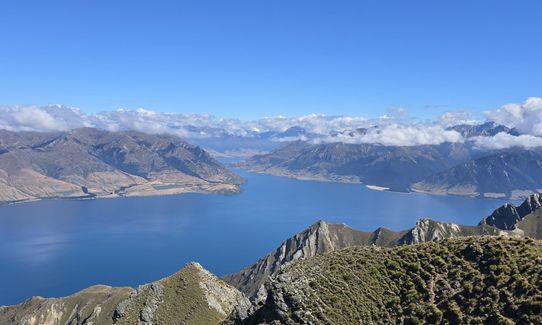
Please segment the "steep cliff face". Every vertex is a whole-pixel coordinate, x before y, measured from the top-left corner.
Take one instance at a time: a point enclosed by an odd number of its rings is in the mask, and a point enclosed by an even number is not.
[[[483,219],[480,223],[482,225],[490,225],[502,229],[513,230],[517,229],[520,221],[521,221],[530,214],[534,212],[542,206],[542,194],[539,193],[529,196],[519,207],[512,204],[506,204],[496,210],[489,216]]]
[[[249,301],[236,289],[220,280],[196,263],[190,263],[177,273],[147,285],[142,285],[136,289],[128,288],[113,288],[105,286],[94,286],[68,297],[62,298],[47,298],[35,297],[19,305],[14,306],[0,307],[0,324],[42,325],[71,324],[93,324],[97,325],[110,324],[173,324],[177,323],[192,324],[218,324],[235,310],[236,318],[245,318],[249,307]]]
[[[342,224],[329,224],[324,221],[319,221],[304,231],[299,233],[285,241],[273,252],[260,259],[257,263],[244,269],[239,272],[225,277],[225,281],[229,283],[257,301],[265,300],[265,296],[260,295],[263,291],[263,285],[270,275],[276,274],[281,268],[290,263],[297,260],[307,258],[353,245],[367,245],[377,238],[373,233],[357,231]]]
[[[0,203],[45,198],[96,197],[127,195],[150,195],[171,194],[187,192],[237,192],[242,179],[212,158],[201,148],[189,144],[176,137],[167,135],[150,135],[138,132],[111,132],[89,128],[82,128],[68,132],[46,133],[9,132],[5,131],[0,132]]]

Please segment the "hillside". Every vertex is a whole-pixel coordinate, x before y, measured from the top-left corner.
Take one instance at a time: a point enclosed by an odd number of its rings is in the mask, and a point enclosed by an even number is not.
[[[379,228],[372,232],[366,232],[353,229],[343,224],[330,224],[322,220],[285,241],[275,250],[264,257],[254,264],[234,274],[225,276],[224,280],[244,293],[255,302],[260,302],[266,300],[266,293],[263,289],[264,284],[270,276],[276,275],[283,267],[297,260],[304,259],[353,246],[372,246],[391,247],[399,245],[412,244],[441,240],[447,238],[466,236],[499,235],[517,236],[517,234],[486,225],[474,226],[468,226],[441,222],[428,219],[420,219],[413,228],[401,231],[395,231],[384,228]]]
[[[539,148],[522,149],[518,147],[500,150],[483,149],[476,147],[470,139],[481,137],[487,137],[503,132],[514,136],[518,135],[517,131],[492,123],[479,125],[460,125],[450,128],[461,133],[467,140],[463,143],[444,143],[439,145],[387,146],[366,143],[352,144],[339,142],[314,144],[300,141],[289,143],[266,154],[256,155],[238,164],[239,167],[255,172],[305,179],[315,179],[348,182],[360,182],[374,188],[398,191],[410,191],[444,195],[458,195],[516,199],[526,197],[542,188],[542,154]]]
[[[67,132],[45,133],[0,131],[0,203],[47,198],[100,197],[131,195],[150,195],[171,194],[187,192],[237,192],[242,179],[212,158],[203,150],[187,143],[174,136],[164,135],[150,135],[134,131],[112,132],[89,128],[83,128]]]
[[[191,263],[175,274],[147,285],[142,285],[136,289],[128,288],[115,288],[104,286],[94,286],[70,296],[62,298],[48,298],[34,297],[24,303],[14,306],[0,307],[0,324],[22,324],[26,325],[43,324],[94,324],[98,325],[115,324],[198,324],[205,325],[218,324],[230,314],[235,306],[237,311],[249,308],[247,299],[234,288],[226,284],[204,269],[198,263]]]
[[[375,247],[353,247],[293,263],[280,272],[267,286],[268,299],[246,320],[233,317],[226,323],[233,324],[374,324],[393,323],[416,324],[420,323],[437,324],[477,324],[518,323],[525,324],[542,322],[542,245],[530,239],[526,240],[501,237],[470,237],[399,247],[390,249]]]
[[[488,156],[462,163],[447,170],[433,175],[412,185],[413,191],[437,194],[444,194],[495,197],[516,199],[538,191],[542,186],[542,152],[538,150],[511,149],[492,154]]]
[[[444,144],[436,146],[430,145],[406,147],[396,147],[373,144],[351,144],[341,143],[313,144],[298,141],[286,145],[267,154],[255,156],[237,165],[252,172],[262,172],[282,176],[343,181],[363,182],[368,185],[375,185],[399,191],[406,191],[412,183],[423,179],[436,173],[444,171],[460,162],[467,161],[472,155],[470,148],[459,144]]]

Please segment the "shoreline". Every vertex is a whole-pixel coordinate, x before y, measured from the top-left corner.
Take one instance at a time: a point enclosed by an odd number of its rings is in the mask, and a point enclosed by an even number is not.
[[[208,191],[202,190],[200,191],[196,190],[190,191],[190,190],[175,192],[166,193],[162,193],[158,189],[156,193],[140,194],[124,195],[120,195],[116,193],[112,193],[107,195],[91,195],[87,196],[67,197],[59,197],[51,196],[53,197],[33,198],[25,200],[11,201],[0,202],[0,207],[41,201],[64,200],[68,201],[85,200],[117,199],[119,198],[144,197],[169,196],[188,194],[225,195],[234,195],[243,192],[243,189],[241,188],[241,184],[237,185],[233,184],[223,184],[226,185],[235,185],[237,188],[231,191]]]
[[[459,197],[477,199],[497,200],[504,201],[519,201],[525,199],[524,197],[514,198],[508,196],[504,197],[496,197],[486,196],[482,194],[475,195],[467,194],[463,195],[459,194],[432,192],[411,189],[403,191],[396,190],[383,186],[371,184],[364,184],[361,180],[353,181],[347,176],[344,177],[336,176],[336,178],[326,178],[325,176],[313,175],[297,175],[293,173],[289,173],[270,170],[265,171],[259,170],[253,170],[242,167],[236,167],[250,173],[270,175],[277,177],[284,177],[294,179],[301,181],[308,181],[329,182],[351,184],[356,184],[365,185],[366,188],[372,191],[397,193],[400,194],[422,194],[434,196],[451,197]]]

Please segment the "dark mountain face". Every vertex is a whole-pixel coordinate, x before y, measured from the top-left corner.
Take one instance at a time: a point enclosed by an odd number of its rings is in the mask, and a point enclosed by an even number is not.
[[[519,132],[515,129],[511,129],[503,125],[498,124],[494,122],[487,122],[483,124],[470,125],[466,124],[457,125],[447,128],[449,130],[454,130],[460,133],[463,137],[468,138],[479,136],[493,136],[499,133],[506,133],[514,136],[518,136]]]
[[[461,143],[445,143],[437,145],[403,146],[386,146],[374,144],[347,144],[342,142],[319,144],[297,141],[283,146],[267,154],[257,155],[237,165],[250,171],[270,173],[274,175],[342,181],[354,181],[398,191],[412,191],[439,194],[482,196],[497,198],[523,198],[542,189],[542,148],[531,149],[513,148],[496,151],[484,150],[476,147],[472,141]],[[487,123],[479,126],[471,126],[477,135],[490,135],[494,132],[500,132],[504,126]]]
[[[542,187],[542,153],[541,149],[532,150],[510,149],[472,160],[460,164],[440,173],[435,174],[420,182],[413,185],[412,189],[416,191],[444,194],[469,195],[479,195],[518,198],[537,191]]]
[[[519,207],[512,204],[506,204],[497,209],[489,216],[483,219],[480,223],[480,225],[488,225],[507,230],[514,230],[520,227],[519,223],[532,214],[539,211],[542,206],[542,194],[536,194],[528,197]]]
[[[268,154],[255,156],[241,164],[241,167],[260,172],[270,172],[275,174],[298,175],[312,175],[316,177],[329,178],[336,176],[343,176],[354,177],[364,183],[387,187],[394,190],[406,191],[411,183],[438,172],[443,171],[460,162],[467,160],[474,154],[470,147],[459,144],[445,144],[437,146],[392,147],[372,144],[356,144],[334,143],[314,145],[304,142],[295,142],[286,145]]]
[[[135,190],[130,194],[153,195],[153,189],[166,187],[171,192],[200,188],[222,184],[231,190],[235,189],[243,180],[220,164],[199,147],[191,145],[174,136],[164,135],[152,135],[136,132],[111,132],[89,128],[83,128],[68,132],[46,133],[16,133],[4,131],[0,135],[0,144],[3,151],[0,155],[0,181],[6,186],[0,194],[0,201],[7,202],[35,198],[58,197],[116,195],[128,188]]]

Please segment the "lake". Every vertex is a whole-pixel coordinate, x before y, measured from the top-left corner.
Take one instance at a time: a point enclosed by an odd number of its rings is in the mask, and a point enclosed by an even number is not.
[[[345,223],[357,229],[370,230],[383,226],[396,230],[412,227],[420,217],[430,217],[438,220],[473,225],[505,202],[498,200],[451,197],[372,191],[362,185],[311,181],[302,181],[281,177],[236,171],[247,180],[242,193],[235,195],[186,194],[173,196],[80,200],[50,200],[0,206],[0,305],[19,303],[33,295],[50,296],[65,296],[94,284],[106,284],[116,286],[136,286],[172,274],[189,261],[197,261],[216,275],[231,273],[251,264],[275,248],[284,240],[320,219],[338,223]]]

